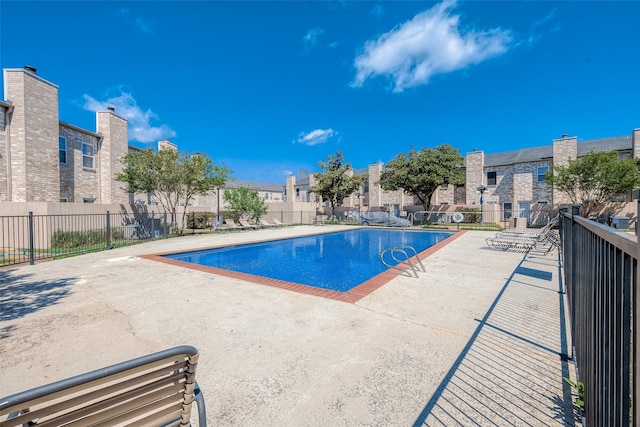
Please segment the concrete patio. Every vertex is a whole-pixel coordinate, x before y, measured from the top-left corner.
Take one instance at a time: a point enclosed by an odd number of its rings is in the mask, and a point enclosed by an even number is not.
[[[400,276],[353,304],[299,293],[139,258],[155,253],[307,234],[344,228],[340,226],[303,226],[242,232],[187,236],[37,264],[0,270],[0,397],[141,355],[182,344],[194,345],[200,352],[197,378],[205,396],[209,425],[358,426],[480,425],[575,426],[571,391],[561,378],[574,377],[569,334],[557,252],[551,254],[498,252],[486,249],[484,240],[491,232],[467,232],[423,261],[427,270],[419,279]]]

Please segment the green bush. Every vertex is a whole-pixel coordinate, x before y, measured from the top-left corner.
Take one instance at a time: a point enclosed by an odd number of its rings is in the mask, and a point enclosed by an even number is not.
[[[480,223],[481,219],[481,209],[479,208],[460,207],[456,207],[455,211],[463,213],[464,218],[462,222],[467,223]]]
[[[52,246],[56,248],[73,248],[89,246],[99,244],[106,244],[106,229],[101,229],[99,230],[73,231],[67,231],[57,230],[53,233],[52,240]]]
[[[193,212],[187,214],[186,229],[205,229],[211,227],[211,219],[216,215],[210,212]]]

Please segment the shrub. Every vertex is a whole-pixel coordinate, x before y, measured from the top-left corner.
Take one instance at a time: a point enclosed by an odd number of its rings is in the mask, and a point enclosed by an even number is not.
[[[188,214],[187,215],[187,222],[186,229],[205,229],[211,227],[211,220],[216,214],[209,212],[193,212]]]
[[[99,230],[73,231],[68,231],[56,230],[52,236],[52,246],[56,248],[73,248],[89,246],[99,244],[106,244],[106,229],[101,229]],[[113,239],[116,236],[112,236]],[[122,231],[120,233],[122,236]]]
[[[456,207],[454,211],[463,213],[464,217],[463,222],[466,223],[480,223],[481,219],[481,209],[479,208],[460,207]]]

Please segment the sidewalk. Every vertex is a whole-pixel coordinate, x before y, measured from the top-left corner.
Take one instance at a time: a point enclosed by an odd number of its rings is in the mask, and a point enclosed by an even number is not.
[[[524,257],[502,289],[483,318],[478,320],[478,327],[425,407],[415,424],[430,426],[472,425],[573,426],[579,422],[574,412],[571,389],[562,380],[563,376],[575,380],[574,366],[570,361],[570,333],[565,312],[565,296],[562,292],[560,263],[556,251],[546,256],[532,252]]]

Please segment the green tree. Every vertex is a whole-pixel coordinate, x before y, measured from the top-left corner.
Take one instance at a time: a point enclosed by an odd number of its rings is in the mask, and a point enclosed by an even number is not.
[[[585,218],[608,202],[612,202],[615,198],[629,194],[636,187],[640,186],[640,173],[637,168],[636,159],[630,158],[620,159],[617,151],[603,152],[597,152],[592,151],[577,160],[570,159],[567,165],[557,165],[553,167],[553,171],[546,172],[545,182],[552,185],[557,189],[566,193],[574,204],[581,204],[581,213]]]
[[[425,211],[430,209],[432,196],[439,186],[445,184],[462,185],[465,180],[464,173],[461,168],[464,160],[459,151],[448,144],[442,144],[432,149],[426,148],[416,151],[412,148],[408,153],[401,153],[388,162],[381,175],[379,183],[384,190],[393,191],[400,189],[418,198],[422,204]]]
[[[195,195],[206,195],[218,187],[222,187],[231,171],[226,168],[213,165],[212,161],[206,154],[198,153],[191,155],[186,152],[181,153],[176,150],[168,149],[162,149],[155,152],[150,148],[145,150],[125,154],[121,160],[125,167],[122,171],[116,175],[116,180],[127,183],[129,192],[136,193],[140,192],[149,194],[169,213],[171,225],[177,230],[177,208],[182,202],[186,207]],[[183,212],[180,231],[184,230],[185,216]]]
[[[239,187],[239,188],[227,191],[224,194],[224,199],[228,204],[228,209],[233,215],[235,220],[245,216],[248,216],[256,220],[266,213],[267,209],[266,202],[260,198],[258,192],[244,187]]]
[[[327,155],[327,162],[317,162],[323,172],[316,172],[312,174],[316,181],[316,184],[310,187],[309,191],[316,194],[320,198],[329,202],[331,207],[331,217],[333,217],[335,208],[342,205],[343,201],[359,188],[363,182],[363,178],[348,174],[348,171],[352,171],[351,162],[344,162],[344,158],[341,152],[337,151],[335,155]]]

